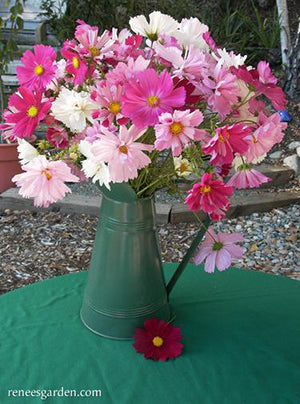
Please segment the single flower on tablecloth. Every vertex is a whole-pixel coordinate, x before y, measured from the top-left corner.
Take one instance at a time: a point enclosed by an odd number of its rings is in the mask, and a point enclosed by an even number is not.
[[[163,321],[156,318],[146,319],[144,323],[144,328],[136,328],[134,336],[135,341],[133,346],[138,353],[143,353],[146,359],[160,360],[165,361],[179,356],[182,352],[183,344],[179,341],[183,338],[181,334],[181,329]]]

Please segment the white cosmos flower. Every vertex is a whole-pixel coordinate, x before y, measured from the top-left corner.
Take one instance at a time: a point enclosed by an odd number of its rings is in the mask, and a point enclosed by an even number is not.
[[[104,183],[105,187],[110,190],[110,184],[109,186],[110,179],[110,175],[108,167],[105,163],[100,161],[96,157],[93,152],[93,146],[99,144],[99,140],[93,143],[91,143],[85,140],[82,140],[79,145],[80,151],[86,158],[86,159],[82,161],[82,168],[84,173],[88,178],[92,178],[92,183],[96,183],[98,180],[101,187]]]
[[[190,175],[192,171],[192,167],[190,163],[186,158],[182,158],[182,156],[178,156],[180,157],[175,157],[173,158],[175,171],[177,172],[178,176],[183,177],[183,178],[188,176]]]
[[[244,65],[247,55],[245,56],[241,56],[240,54],[236,55],[233,51],[229,52],[227,52],[225,48],[221,49],[218,49],[218,52],[219,56],[213,53],[213,56],[217,61],[222,60],[222,65],[225,65],[228,69],[232,66],[236,67],[237,68],[240,66]]]
[[[82,132],[86,128],[87,124],[87,119],[93,123],[92,114],[93,110],[97,109],[97,105],[90,99],[90,94],[87,92],[77,92],[63,87],[59,95],[53,103],[51,109],[52,113],[56,120],[60,121],[66,125],[69,129],[75,132]]]
[[[21,163],[21,165],[24,165],[28,163],[38,156],[39,154],[36,148],[34,147],[24,139],[18,139],[18,145],[17,149],[19,154],[19,159]]]
[[[181,22],[179,28],[173,35],[183,47],[188,47],[189,45],[193,45],[197,48],[203,50],[209,50],[209,46],[203,38],[203,33],[207,32],[209,28],[208,26],[200,22],[198,18],[190,18],[188,19],[184,18]]]
[[[174,19],[170,16],[162,13],[158,11],[153,11],[149,16],[149,22],[147,21],[145,16],[141,15],[134,17],[130,19],[129,24],[133,32],[140,34],[143,36],[147,37],[152,40],[156,40],[159,34],[162,32],[167,35],[173,36],[175,32],[179,27],[179,23]]]

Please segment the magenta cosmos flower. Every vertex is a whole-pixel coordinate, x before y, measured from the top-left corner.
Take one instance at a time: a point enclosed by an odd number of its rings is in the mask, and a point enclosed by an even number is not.
[[[195,264],[199,265],[205,260],[204,270],[210,273],[214,272],[215,266],[220,272],[230,267],[232,259],[241,259],[243,254],[243,248],[235,243],[240,242],[244,240],[243,236],[239,233],[234,233],[230,234],[224,233],[220,233],[216,234],[211,226],[206,234],[205,241],[200,245],[199,249],[194,258]]]
[[[185,101],[185,90],[182,86],[174,89],[172,78],[165,69],[160,76],[157,73],[154,69],[147,69],[147,70],[137,73],[134,78],[130,79],[125,86],[125,90],[122,99],[122,113],[126,116],[132,119],[133,123],[140,128],[157,124],[159,121],[158,116],[164,112],[172,112],[173,108],[177,108],[183,106]]]
[[[213,175],[210,173],[205,173],[202,177],[200,183],[196,183],[188,192],[188,196],[185,200],[184,204],[188,205],[189,209],[197,212],[201,209],[203,212],[211,214],[218,210],[223,208],[227,210],[229,202],[227,198],[233,194],[233,188],[223,183],[221,179],[213,180]]]
[[[251,166],[247,164],[242,164],[238,169],[238,170],[230,179],[227,183],[227,185],[231,186],[237,189],[254,188],[258,187],[262,184],[272,180],[268,177],[267,177],[258,171],[251,168]]]
[[[146,130],[140,131],[137,127],[131,126],[129,130],[125,126],[121,126],[119,134],[117,135],[103,128],[103,133],[100,138],[100,141],[93,148],[94,154],[99,161],[108,163],[108,166],[112,182],[126,182],[130,179],[136,178],[138,174],[138,170],[146,166],[151,163],[150,158],[142,150],[152,151],[154,146],[136,142],[136,141]]]
[[[135,342],[134,342],[133,346],[138,353],[143,353],[146,360],[147,359],[160,360],[165,361],[179,356],[182,352],[183,344],[179,341],[184,337],[182,337],[180,328],[174,326],[156,318],[145,320],[144,324],[144,328],[137,328],[134,335]]]
[[[251,127],[245,126],[242,122],[231,126],[227,125],[216,129],[216,134],[208,141],[206,145],[202,148],[205,154],[211,155],[210,163],[218,165],[230,164],[234,157],[234,153],[244,154],[247,150],[251,141],[248,137],[251,133]]]
[[[189,109],[184,111],[175,110],[173,114],[168,112],[164,113],[159,116],[159,124],[155,125],[155,130],[156,140],[154,145],[157,150],[162,150],[170,148],[172,149],[173,156],[179,156],[182,151],[182,147],[190,142],[190,140],[198,141],[205,137],[206,131],[196,128],[203,120],[203,115],[200,111],[196,110],[191,113]]]
[[[63,48],[61,49],[61,53],[63,57],[67,59],[66,72],[74,76],[74,86],[79,85],[83,83],[86,78],[88,74],[88,67],[86,63],[73,48],[75,44],[71,41],[67,40],[64,44]]]
[[[73,182],[77,182],[80,180],[71,173],[71,169],[62,161],[48,161],[45,156],[38,156],[22,167],[25,172],[14,176],[12,181],[16,183],[18,187],[21,187],[19,193],[26,198],[34,197],[34,206],[40,206],[47,207],[51,204],[63,198],[66,193],[71,192],[70,188],[65,185],[64,181]]]
[[[12,113],[6,113],[4,117],[7,124],[15,124],[13,130],[15,137],[19,138],[30,137],[33,133],[40,121],[44,119],[51,106],[51,101],[42,102],[42,93],[38,90],[31,92],[27,87],[20,87],[17,93],[10,96],[9,101],[8,109],[12,111]]]
[[[54,76],[57,66],[55,65],[56,53],[54,49],[50,46],[40,45],[35,45],[33,49],[34,49],[34,53],[29,50],[25,51],[21,60],[24,66],[17,66],[16,69],[18,80],[20,85],[31,89],[39,88],[42,92],[51,81]]]

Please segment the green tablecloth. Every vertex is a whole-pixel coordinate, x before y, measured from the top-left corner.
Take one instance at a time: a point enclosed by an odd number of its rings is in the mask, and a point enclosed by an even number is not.
[[[133,349],[132,342],[108,340],[95,335],[86,329],[80,321],[79,314],[86,277],[86,272],[67,275],[38,283],[12,292],[0,297],[1,338],[0,343],[0,403],[33,404],[37,402],[56,403],[87,403],[92,402],[122,404],[269,404],[300,404],[300,315],[299,311],[300,295],[300,282],[256,272],[233,269],[223,273],[205,274],[201,268],[190,265],[173,291],[171,302],[177,314],[176,324],[182,328],[184,351],[178,359],[163,363],[146,360]],[[61,389],[89,390],[102,389],[102,398],[49,397],[43,402],[39,397],[8,398],[8,389]],[[169,264],[164,266],[168,278],[176,266]]]

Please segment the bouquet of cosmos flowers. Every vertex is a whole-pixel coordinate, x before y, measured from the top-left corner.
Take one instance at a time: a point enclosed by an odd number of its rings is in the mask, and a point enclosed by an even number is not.
[[[266,107],[266,100],[276,110],[284,109],[286,102],[285,97],[266,61],[260,61],[256,68],[245,66],[246,56],[237,55],[217,46],[210,34],[209,28],[196,18],[184,19],[180,22],[155,10],[149,17],[149,21],[142,15],[129,19],[130,29],[104,31],[101,35],[97,28],[79,20],[74,39],[66,41],[60,51],[62,57],[59,61],[55,51],[51,46],[35,45],[33,52],[27,50],[21,59],[22,65],[16,68],[20,86],[16,94],[11,95],[8,106],[3,115],[2,136],[11,141],[18,140],[20,158],[24,172],[13,177],[23,197],[33,197],[36,206],[48,206],[71,191],[65,183],[90,179],[109,189],[111,183],[128,182],[139,197],[151,196],[160,187],[173,191],[180,178],[192,175],[194,184],[185,197],[185,204],[195,212],[202,211],[208,214],[212,221],[221,221],[230,205],[229,198],[236,189],[256,187],[270,180],[252,167],[263,159],[272,146],[282,140],[286,123],[281,123],[279,114]],[[213,272],[215,264],[220,271],[230,266],[231,258],[240,257],[243,248],[233,243],[243,240],[240,234],[215,234],[211,229],[202,248],[196,257],[196,262],[206,261],[206,271]],[[24,138],[30,138],[40,123],[47,125],[46,139],[39,141],[34,148]],[[232,166],[236,174],[226,179]]]

